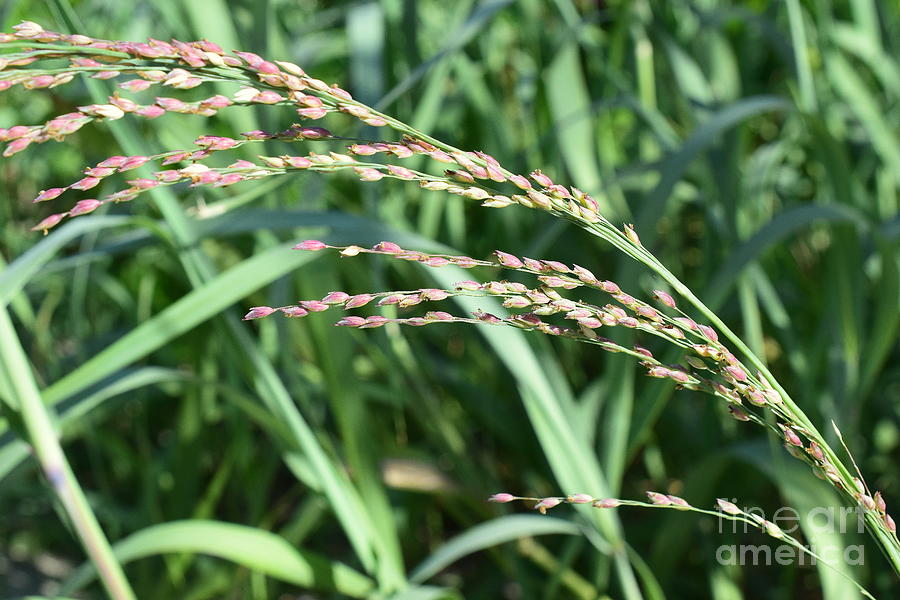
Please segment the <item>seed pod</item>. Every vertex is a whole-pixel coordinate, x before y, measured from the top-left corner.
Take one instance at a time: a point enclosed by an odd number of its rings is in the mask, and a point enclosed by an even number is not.
[[[731,515],[737,515],[742,513],[741,509],[735,504],[724,499],[720,498],[716,501],[719,509],[724,512]]]
[[[626,224],[623,230],[625,237],[634,244],[638,246],[642,245],[638,236],[634,229],[634,226],[631,224]]]
[[[792,428],[782,425],[782,429],[784,434],[785,439],[790,445],[802,448],[804,445],[801,439],[795,432]]]
[[[660,506],[667,506],[673,504],[669,497],[664,494],[659,493],[651,491],[647,491],[646,494],[652,504]]]
[[[499,250],[495,250],[494,253],[500,265],[514,269],[522,268],[524,264],[519,258],[511,254]]]
[[[367,323],[367,319],[357,316],[347,316],[335,323],[335,326],[362,327]]]
[[[320,241],[316,240],[306,240],[294,246],[293,249],[298,250],[318,251],[327,248],[326,244]]]
[[[608,498],[606,499],[601,499],[594,502],[592,506],[599,508],[614,508],[620,505],[619,500],[612,498]]]
[[[520,175],[512,175],[507,179],[515,185],[521,189],[526,191],[532,188],[531,183],[524,177]]]
[[[76,203],[74,207],[69,212],[69,216],[72,217],[90,213],[97,209],[102,203],[95,199],[85,199]]]
[[[293,306],[291,307],[286,307],[281,309],[282,313],[287,317],[294,318],[299,318],[307,315],[308,311],[301,307],[297,306]]]
[[[563,501],[559,498],[544,498],[539,501],[534,507],[534,509],[539,511],[542,514],[546,514],[547,509],[553,508],[559,505]]]
[[[540,170],[535,170],[530,173],[530,177],[536,182],[540,185],[544,187],[549,187],[553,185],[553,181],[546,175]]]
[[[45,234],[52,228],[55,226],[64,218],[65,214],[53,214],[41,220],[38,224],[31,228],[32,231],[41,231]]]
[[[866,509],[871,511],[876,509],[876,505],[874,501],[871,497],[866,494],[860,494],[858,498],[860,504],[866,508]]]
[[[687,510],[691,508],[690,504],[682,498],[672,495],[667,495],[666,497],[675,508],[681,510]]]
[[[744,411],[738,407],[734,405],[729,405],[728,409],[731,414],[736,420],[743,421],[749,421],[750,419],[748,415]]]
[[[820,446],[816,442],[812,441],[807,449],[807,453],[817,461],[824,461],[824,454]],[[876,498],[878,495],[876,492]]]
[[[319,301],[303,301],[299,303],[303,308],[310,312],[323,312],[329,309],[329,305]]]
[[[262,317],[267,316],[275,312],[275,309],[267,306],[258,306],[250,309],[250,310],[243,318],[243,320],[250,320],[257,319]]]
[[[594,500],[594,498],[587,494],[580,493],[576,494],[570,495],[567,498],[567,502],[575,504],[583,504],[592,503]]]
[[[342,304],[347,301],[350,297],[350,295],[344,292],[340,291],[334,291],[329,293],[324,297],[322,298],[321,302],[331,305],[335,305]]]
[[[387,241],[382,241],[375,245],[372,249],[374,251],[386,253],[391,254],[396,254],[404,251],[400,246],[395,243]]]
[[[762,525],[765,532],[773,538],[780,539],[784,537],[783,531],[775,524],[769,521],[763,521]]]
[[[676,308],[676,304],[672,296],[666,292],[661,290],[655,290],[653,293],[653,297],[660,302],[665,305],[671,308]]]
[[[499,503],[507,503],[516,500],[516,497],[508,493],[498,493],[494,494],[488,498],[488,502]]]

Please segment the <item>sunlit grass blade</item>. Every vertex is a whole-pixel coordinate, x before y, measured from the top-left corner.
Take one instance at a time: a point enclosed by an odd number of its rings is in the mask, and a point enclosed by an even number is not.
[[[65,402],[58,402],[51,408],[57,415],[56,422],[63,438],[87,416],[106,402],[116,397],[150,385],[181,383],[189,379],[187,375],[176,370],[153,367],[144,367],[129,371],[119,371],[108,381],[104,381],[102,387],[86,395],[76,395]],[[0,482],[4,479],[10,472],[29,456],[29,448],[25,441],[10,438],[0,445]],[[6,433],[3,427],[0,427],[0,434]]]
[[[127,563],[149,556],[184,552],[204,554],[221,558],[299,587],[321,591],[335,591],[347,597],[358,598],[367,597],[374,587],[373,581],[352,568],[314,553],[294,548],[278,535],[256,528],[224,522],[196,520],[170,522],[142,529],[115,544],[113,550],[118,560]],[[89,565],[83,565],[64,583],[61,593],[76,592],[91,582],[97,575]]]
[[[464,533],[448,541],[434,552],[425,560],[411,570],[409,580],[414,583],[423,583],[459,559],[494,546],[524,537],[553,534],[577,535],[580,531],[579,527],[569,521],[557,518],[534,515],[508,515],[491,520],[471,528]]]

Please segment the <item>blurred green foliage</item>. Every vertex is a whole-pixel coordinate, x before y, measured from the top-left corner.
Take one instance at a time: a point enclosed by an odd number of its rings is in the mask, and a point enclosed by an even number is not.
[[[0,258],[0,297],[9,303],[39,383],[58,411],[67,453],[109,537],[126,541],[127,573],[141,598],[271,598],[309,588],[314,598],[399,591],[396,598],[636,598],[630,577],[648,598],[857,598],[828,570],[801,566],[721,566],[714,559],[719,544],[766,543],[760,537],[719,534],[716,524],[688,515],[620,511],[619,517],[561,508],[545,519],[529,518],[483,501],[496,490],[539,495],[578,492],[640,497],[646,489],[669,491],[705,507],[718,495],[763,508],[831,506],[838,497],[759,430],[733,421],[711,400],[638,375],[632,362],[571,342],[461,327],[352,331],[330,328],[334,314],[238,323],[246,306],[283,304],[337,290],[411,289],[466,277],[368,257],[349,260],[289,253],[288,242],[315,236],[346,244],[390,240],[424,250],[445,246],[479,258],[495,249],[580,264],[636,293],[654,289],[654,279],[571,225],[522,209],[488,210],[395,181],[370,184],[313,174],[220,190],[179,190],[74,221],[42,240],[27,229],[48,212],[30,202],[39,190],[77,180],[80,169],[111,155],[190,147],[195,136],[289,126],[293,111],[233,108],[212,119],[180,115],[88,127],[61,144],[44,144],[0,162]],[[199,39],[294,62],[321,79],[343,83],[358,98],[459,147],[485,150],[517,172],[537,168],[597,195],[614,222],[634,222],[646,245],[747,340],[824,432],[838,422],[870,484],[900,506],[900,349],[897,344],[900,319],[900,7],[893,1],[580,0],[185,1],[8,0],[0,8],[3,31],[25,18],[50,28],[112,39]],[[84,559],[9,418],[0,434],[0,594],[51,593]],[[112,92],[109,83],[92,81],[34,93],[16,89],[2,93],[0,126],[37,123]],[[866,537],[825,535],[811,542],[866,544],[865,565],[850,572],[880,597],[892,597],[898,580]],[[373,136],[339,114],[323,124],[348,135]],[[308,437],[291,421],[285,399],[300,409]],[[597,531],[625,540],[628,550],[612,551]],[[356,492],[348,499],[334,493],[347,484]]]

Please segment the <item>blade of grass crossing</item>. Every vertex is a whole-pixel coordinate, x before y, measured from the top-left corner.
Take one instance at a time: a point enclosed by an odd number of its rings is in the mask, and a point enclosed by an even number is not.
[[[362,434],[372,424],[370,411],[375,409],[367,405],[361,383],[351,368],[347,368],[346,357],[353,354],[349,336],[336,335],[330,321],[319,319],[308,324],[325,381],[328,401],[337,422],[342,443],[341,448],[360,494],[364,498],[376,534],[372,540],[378,555],[378,580],[383,590],[392,591],[404,587],[406,579],[395,518],[382,482],[377,456],[383,456],[376,437]],[[326,289],[339,289],[334,273],[322,273],[315,283],[315,289],[304,288],[302,297],[314,297]]]
[[[869,334],[865,337],[866,343],[861,355],[866,357],[862,364],[862,371],[857,392],[859,399],[868,396],[879,372],[896,344],[900,330],[900,244],[883,240],[877,240],[878,244],[881,269],[881,275],[877,284],[877,289],[874,293],[877,300],[870,321]]]
[[[222,558],[283,581],[305,588],[326,591],[331,590],[348,597],[359,598],[367,597],[373,590],[372,580],[349,567],[314,553],[295,549],[279,536],[270,532],[236,524],[204,520],[186,520],[166,523],[145,528],[125,538],[114,546],[115,556],[123,563],[154,555],[185,552],[199,553]],[[62,586],[62,594],[81,590],[96,576],[89,564],[79,568]]]
[[[853,208],[841,205],[801,205],[783,211],[775,218],[761,227],[747,240],[733,250],[729,257],[712,278],[703,297],[708,299],[708,305],[717,308],[724,302],[738,278],[747,265],[757,260],[773,247],[793,234],[808,228],[817,223],[851,223],[858,226],[866,226],[866,218]]]
[[[95,392],[66,402],[53,403],[52,411],[57,414],[56,425],[64,439],[75,426],[84,418],[107,401],[119,396],[150,385],[182,383],[188,379],[187,375],[179,371],[154,367],[145,367],[132,371],[123,373]],[[24,441],[12,440],[0,445],[0,482],[17,466],[29,456],[29,447]],[[0,433],[4,432],[5,428],[0,428]]]
[[[665,212],[665,204],[670,197],[676,183],[680,181],[692,161],[707,148],[724,132],[756,114],[773,111],[787,110],[792,106],[780,98],[769,96],[756,96],[746,98],[729,105],[713,115],[694,130],[678,150],[671,154],[661,165],[660,179],[656,186],[642,202],[642,207],[637,216],[637,230],[641,232],[642,241],[645,247],[653,247],[656,237],[655,221]]]
[[[785,0],[795,65],[799,86],[800,97],[799,104],[802,111],[810,114],[816,112],[818,103],[813,77],[803,12],[799,0]]]
[[[585,81],[577,44],[573,41],[564,45],[557,53],[545,74],[546,90],[551,113],[556,123],[555,131],[559,149],[564,159],[571,178],[577,186],[586,192],[599,195],[601,191],[601,178],[599,173],[590,98]],[[609,218],[613,220],[626,218],[629,213],[627,206],[617,200],[616,204],[610,207]]]
[[[666,39],[664,45],[675,79],[681,91],[690,102],[697,103],[703,107],[711,108],[714,104],[716,99],[711,86],[704,72],[691,55],[671,39]]]
[[[882,86],[896,98],[900,97],[900,64],[880,48],[877,40],[856,27],[841,23],[834,23],[831,32],[831,38],[843,51],[853,55],[866,64],[880,80]]]
[[[850,6],[854,20],[858,27],[876,48],[881,47],[881,29],[879,21],[878,10],[876,4],[871,0],[851,0]]]
[[[507,515],[480,524],[449,540],[439,547],[410,572],[409,579],[411,583],[423,583],[461,558],[491,547],[525,537],[553,534],[578,535],[581,531],[575,524],[563,519],[533,515]]]
[[[770,454],[757,444],[740,447],[735,454],[764,472],[774,481],[792,509],[800,516],[799,524],[810,546],[816,548],[817,552],[825,548],[837,549],[841,557],[847,557],[845,553],[852,531],[841,531],[836,519],[829,524],[822,525],[821,514],[829,509],[840,511],[842,503],[834,491],[795,461],[788,462],[782,454],[773,461]],[[823,587],[824,597],[828,600],[854,600],[862,598],[858,589],[847,579],[824,564],[816,564]],[[852,581],[853,575],[846,560],[835,560],[832,565]]]
[[[18,409],[27,432],[30,443],[45,475],[63,507],[84,549],[99,572],[106,591],[114,600],[127,600],[136,598],[120,564],[113,555],[108,542],[74,474],[62,449],[48,413],[42,402],[39,391],[23,348],[6,309],[0,307],[0,367],[4,372],[3,380],[9,384],[13,396],[17,398]]]
[[[487,0],[476,5],[469,14],[470,7],[474,4],[469,0],[462,2],[452,3],[451,6],[459,11],[469,13],[468,17],[447,36],[447,41],[440,51],[419,66],[403,80],[388,91],[375,108],[382,111],[403,95],[436,64],[461,49],[488,24],[493,17],[501,10],[512,4],[514,0]]]
[[[366,2],[352,7],[347,12],[347,35],[350,45],[350,79],[354,96],[364,103],[372,105],[383,95],[384,67],[385,19],[382,7],[378,2]]]
[[[6,307],[19,292],[23,290],[25,286],[58,251],[72,241],[90,231],[134,223],[129,217],[109,216],[90,216],[79,219],[70,221],[55,231],[53,235],[46,236],[0,271],[0,307]]]
[[[837,91],[846,101],[848,109],[854,113],[867,133],[874,149],[887,166],[896,173],[900,171],[900,141],[895,134],[895,128],[885,119],[883,109],[874,101],[877,97],[844,57],[839,52],[831,52],[826,55],[826,72]]]
[[[606,377],[609,387],[607,394],[608,401],[602,414],[602,432],[599,445],[602,451],[603,466],[610,486],[610,494],[615,495],[620,491],[628,458],[628,444],[635,399],[634,383],[636,372],[634,361],[626,360],[622,357],[605,357],[608,373]]]

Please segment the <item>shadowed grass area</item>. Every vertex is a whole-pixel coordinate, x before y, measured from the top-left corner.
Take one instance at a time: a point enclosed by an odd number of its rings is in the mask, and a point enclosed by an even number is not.
[[[389,239],[406,248],[487,258],[494,249],[577,264],[646,297],[661,282],[570,223],[516,206],[497,210],[393,180],[365,184],[343,174],[300,173],[226,188],[156,188],[138,199],[69,221],[43,238],[28,229],[56,209],[30,202],[42,190],[76,181],[82,169],[115,154],[144,155],[191,146],[198,136],[285,129],[298,119],[292,108],[231,107],[212,118],[173,114],[152,121],[128,117],[86,126],[63,143],[37,145],[0,162],[0,298],[32,369],[15,372],[51,406],[68,460],[137,597],[267,598],[309,590],[317,597],[470,598],[859,598],[858,590],[832,570],[802,563],[725,565],[716,552],[729,545],[777,545],[760,533],[723,529],[714,520],[670,511],[612,511],[562,506],[543,520],[484,502],[499,490],[535,497],[573,493],[641,499],[648,488],[677,495],[704,509],[723,496],[773,515],[780,506],[795,507],[803,521],[793,535],[818,549],[862,546],[864,557],[845,570],[879,598],[891,598],[898,579],[873,540],[852,526],[816,528],[811,511],[844,505],[834,490],[791,459],[775,439],[730,418],[722,403],[643,375],[632,360],[583,344],[508,329],[453,326],[359,330],[331,327],[335,314],[240,322],[248,306],[283,306],[335,290],[357,292],[449,286],[473,275],[368,256],[351,260],[288,250],[302,238],[365,246]],[[883,491],[889,509],[900,502],[900,346],[900,59],[900,9],[891,2],[693,2],[539,0],[135,2],[9,0],[0,9],[2,32],[27,18],[49,29],[113,39],[201,39],[298,64],[318,79],[338,82],[361,100],[457,147],[488,152],[516,173],[537,169],[594,195],[613,224],[635,223],[643,243],[749,344],[835,448],[841,447],[829,423],[836,422],[871,487]],[[0,370],[0,443],[0,594],[102,594],[32,456],[6,369]],[[3,90],[0,127],[36,123],[108,97],[115,83],[84,78],[51,90]],[[380,132],[336,113],[321,123],[342,135],[378,139]],[[438,311],[500,310],[497,300],[464,298],[434,304]],[[293,152],[286,142],[269,141],[235,150],[239,159]],[[146,103],[163,94],[194,101],[214,93],[203,89],[126,94]],[[621,345],[641,344],[665,358],[667,348],[651,336],[608,334]],[[99,197],[124,185],[112,177],[90,193]],[[310,141],[309,150],[341,150],[343,143]],[[407,316],[403,309],[387,307],[362,313]],[[424,169],[421,156],[403,164]]]

